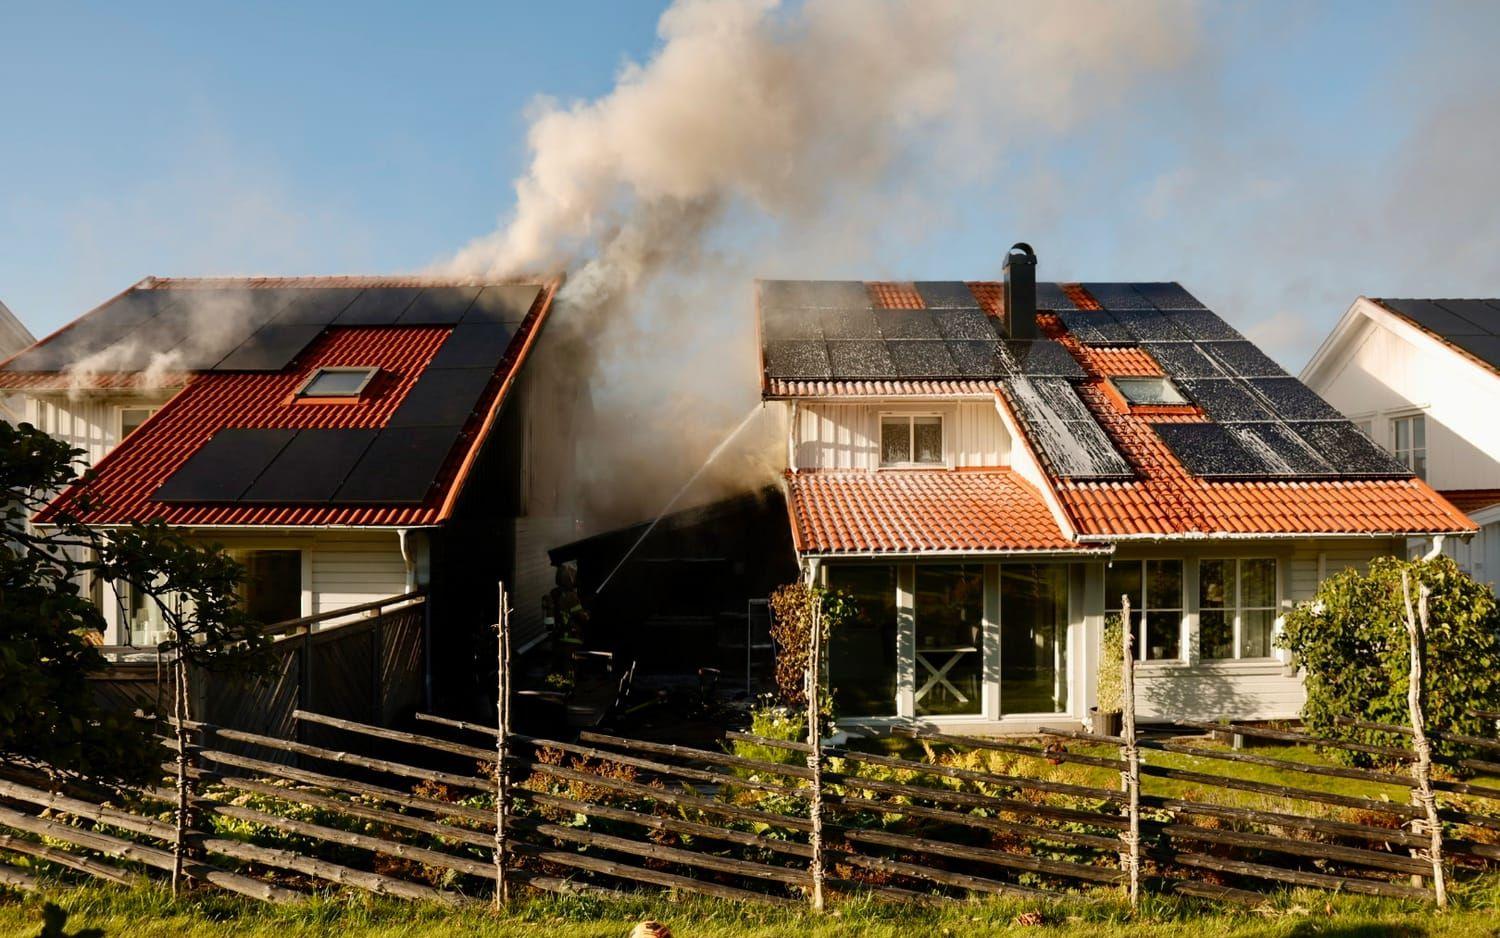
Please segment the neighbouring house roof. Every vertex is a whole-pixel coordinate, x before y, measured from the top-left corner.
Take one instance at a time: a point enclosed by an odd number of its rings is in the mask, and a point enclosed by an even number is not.
[[[1489,370],[1500,373],[1500,299],[1460,299],[1372,298],[1374,303],[1411,323]]]
[[[1459,490],[1444,490],[1439,493],[1463,513],[1471,515],[1489,508],[1500,505],[1500,489],[1463,489]]]
[[[1083,546],[1064,535],[1039,492],[1010,469],[976,469],[947,472],[924,470],[855,471],[817,470],[786,473],[795,548],[802,554],[829,554],[1037,552],[1079,551]]]
[[[880,388],[993,388],[1002,409],[1038,462],[1065,521],[1083,539],[1314,535],[1402,535],[1469,532],[1475,528],[1466,518],[1361,433],[1344,417],[1176,283],[1037,283],[1038,337],[1016,341],[1005,327],[1003,284],[992,282],[865,283],[857,281],[762,281],[758,289],[764,398],[875,396]],[[1131,405],[1110,379],[1127,376],[1166,376],[1186,399],[1179,405]],[[793,499],[794,527],[808,529],[812,501]],[[857,513],[863,489],[844,489],[847,512]],[[936,478],[943,470],[917,470]]]
[[[0,301],[0,356],[7,357],[35,343],[35,338],[4,303]]]
[[[186,387],[96,465],[86,505],[77,486],[64,492],[36,518],[44,524],[66,506],[88,523],[111,524],[156,518],[180,526],[420,526],[440,523],[450,515],[457,493],[543,323],[560,280],[496,283],[429,279],[335,278],[148,280],[0,367],[0,383],[70,379],[66,365],[137,334],[165,337],[181,332],[175,364]],[[359,395],[324,402],[298,397],[296,391],[321,368],[375,368],[375,376]],[[122,387],[141,382],[153,361],[128,347],[109,355],[108,369],[99,376]],[[154,311],[143,328],[135,318],[142,310]]]

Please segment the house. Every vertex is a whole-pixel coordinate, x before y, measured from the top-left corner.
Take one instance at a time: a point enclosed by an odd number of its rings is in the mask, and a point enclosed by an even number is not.
[[[7,358],[33,344],[36,340],[7,307],[0,301],[0,359]],[[0,392],[0,420],[18,424],[23,418],[24,402],[20,395]]]
[[[1500,299],[1394,299],[1358,297],[1303,369],[1301,379],[1345,414],[1370,437],[1463,510],[1481,531],[1471,539],[1445,539],[1442,549],[1479,580],[1500,585],[1500,423],[1493,409],[1500,404]],[[1425,551],[1426,546],[1414,544],[1412,550]]]
[[[828,658],[836,711],[846,725],[878,728],[909,719],[976,732],[1005,732],[1087,721],[1094,702],[1103,624],[1128,595],[1138,657],[1139,715],[1145,720],[1295,717],[1304,699],[1301,681],[1274,640],[1285,611],[1335,571],[1403,550],[1408,537],[1468,534],[1474,527],[1464,515],[1176,283],[1037,283],[1032,249],[1018,244],[1007,259],[1005,282],[762,281],[757,285],[764,400],[784,407],[787,417],[785,488],[794,543],[803,575],[854,596],[859,615],[831,637]]]
[[[432,657],[473,659],[467,631],[495,622],[498,580],[505,579],[519,601],[513,620],[522,638],[542,634],[540,599],[551,584],[545,546],[574,533],[570,413],[577,390],[569,369],[549,367],[544,332],[561,279],[497,282],[378,277],[305,278],[146,279],[0,365],[0,387],[23,393],[29,422],[82,450],[93,471],[90,505],[80,504],[78,486],[63,492],[32,521],[44,526],[66,508],[90,525],[109,526],[157,518],[193,537],[223,544],[246,566],[245,606],[265,623],[319,614],[422,589],[428,591]],[[104,584],[94,587],[108,625],[105,644],[153,647],[163,633],[154,605]]]

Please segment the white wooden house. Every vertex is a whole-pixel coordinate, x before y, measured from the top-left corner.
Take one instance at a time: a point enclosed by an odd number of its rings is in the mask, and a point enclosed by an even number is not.
[[[1359,428],[1468,514],[1480,530],[1471,538],[1447,538],[1441,548],[1477,578],[1494,586],[1500,583],[1500,380],[1500,300],[1390,299],[1360,297],[1352,304],[1304,368],[1301,379],[1351,419]],[[1411,552],[1426,552],[1427,544],[1412,543]]]
[[[7,358],[21,351],[35,342],[35,338],[4,304],[0,301],[0,359]],[[24,398],[18,394],[6,392],[0,388],[0,420],[18,423],[24,419]]]
[[[1285,611],[1335,571],[1402,550],[1408,536],[1468,533],[1469,520],[1175,283],[1036,283],[1031,249],[1018,245],[1007,262],[1007,282],[762,281],[758,289],[764,400],[781,403],[787,417],[786,493],[797,556],[806,577],[853,595],[861,612],[831,640],[828,676],[844,725],[877,728],[913,721],[977,732],[1013,732],[1091,719],[1104,620],[1129,595],[1139,659],[1140,714],[1147,720],[1296,717],[1304,698],[1301,680],[1273,642]]]

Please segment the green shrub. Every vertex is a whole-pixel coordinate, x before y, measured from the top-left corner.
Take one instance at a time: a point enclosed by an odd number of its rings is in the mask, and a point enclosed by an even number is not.
[[[1350,569],[1325,579],[1313,600],[1299,604],[1288,615],[1278,645],[1293,652],[1294,662],[1306,670],[1307,701],[1301,715],[1308,728],[1321,735],[1391,745],[1407,745],[1405,738],[1340,726],[1339,718],[1404,725],[1410,725],[1407,692],[1410,666],[1401,577],[1404,570],[1409,573],[1414,602],[1418,582],[1431,588],[1424,674],[1427,725],[1432,729],[1457,734],[1490,735],[1490,727],[1470,710],[1500,708],[1500,609],[1491,590],[1461,571],[1451,559],[1441,556],[1431,560],[1407,561],[1392,557],[1374,559],[1366,575]],[[1369,756],[1339,751],[1341,758],[1368,763]],[[1448,755],[1467,754],[1440,746]]]
[[[776,646],[775,679],[778,695],[782,702],[791,707],[806,706],[804,683],[809,660],[814,612],[821,604],[823,637],[826,645],[827,635],[853,615],[853,601],[843,593],[805,584],[799,581],[779,587],[770,596],[772,619],[771,634]]]
[[[1117,714],[1123,711],[1123,677],[1122,673],[1123,639],[1122,619],[1119,613],[1112,613],[1106,617],[1102,634],[1097,683],[1097,709],[1100,714]]]

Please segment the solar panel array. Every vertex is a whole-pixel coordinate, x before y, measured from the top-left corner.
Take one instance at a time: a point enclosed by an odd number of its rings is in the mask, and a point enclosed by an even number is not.
[[[1114,446],[1067,378],[1019,376],[1004,382],[1003,393],[1013,412],[1026,426],[1029,439],[1054,475],[1065,478],[1103,480],[1132,478],[1134,474],[1129,464]]]
[[[188,371],[278,371],[284,369],[328,326],[472,325],[516,326],[524,319],[541,289],[533,283],[477,287],[294,287],[260,288],[233,286],[131,289],[83,318],[69,328],[7,363],[3,370],[53,372],[91,357],[96,371],[123,373],[145,370],[159,355],[170,355],[175,367]]]
[[[1500,299],[1379,299],[1380,303],[1400,313],[1424,328],[1438,335],[1496,369],[1500,371]]]

